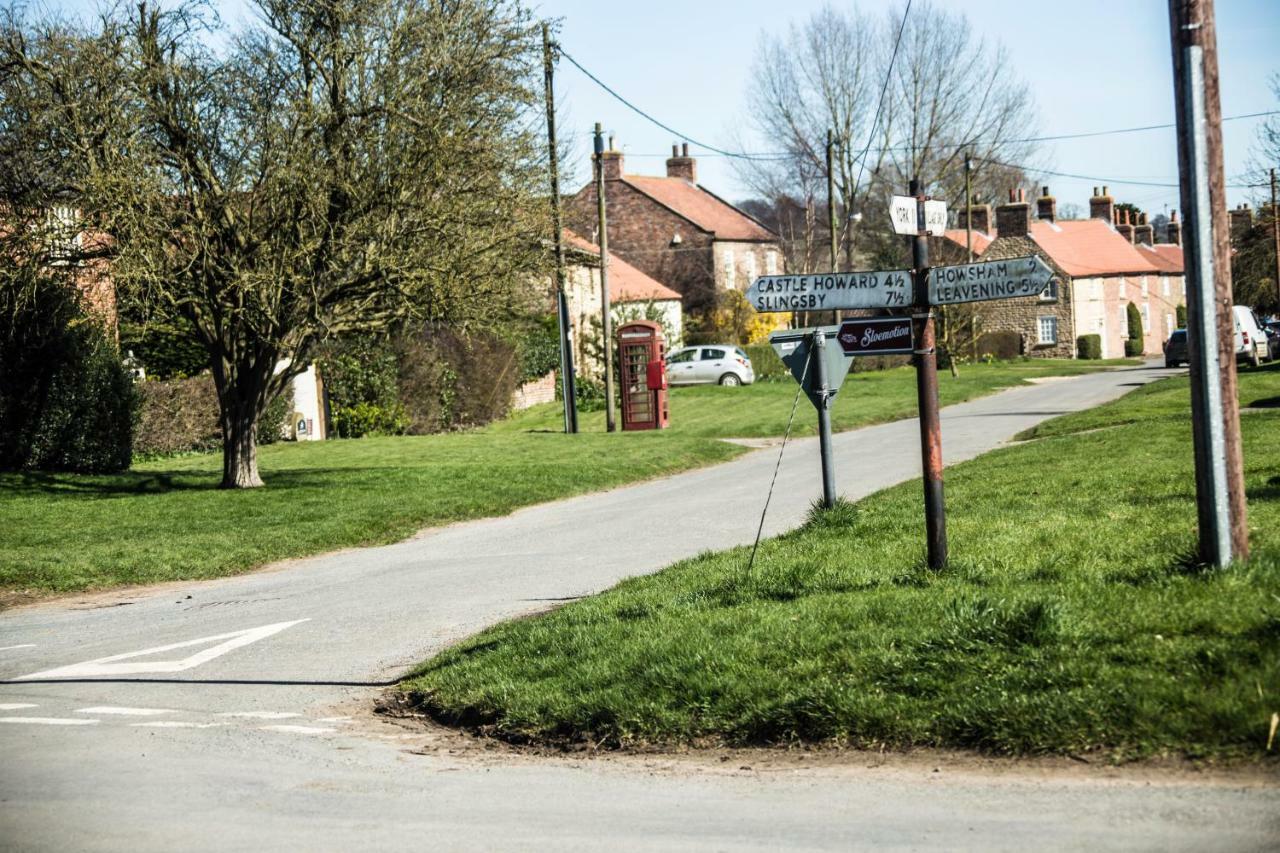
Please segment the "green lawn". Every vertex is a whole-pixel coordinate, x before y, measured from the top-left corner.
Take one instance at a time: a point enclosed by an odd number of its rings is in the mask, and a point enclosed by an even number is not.
[[[728,388],[711,385],[672,388],[670,395],[671,433],[709,437],[766,437],[784,433],[798,386],[789,376],[781,381],[760,382],[748,387]],[[833,428],[839,431],[916,416],[915,370],[909,366],[889,370],[849,374],[837,397],[832,411]],[[1075,360],[1026,359],[1017,361],[962,366],[957,379],[944,370],[939,375],[939,395],[942,406],[962,402],[1040,377],[1076,375],[1108,368],[1141,364],[1138,360],[1087,361]],[[540,405],[487,428],[494,433],[561,429],[564,413],[559,403]],[[793,433],[799,435],[816,434],[816,410],[805,400],[797,409]],[[604,431],[603,410],[581,413],[580,424],[584,431]]]
[[[676,428],[662,432],[603,435],[603,413],[583,413],[584,436],[564,437],[559,406],[550,405],[481,431],[447,435],[272,445],[259,451],[266,489],[243,492],[218,491],[221,460],[217,454],[145,462],[123,475],[0,474],[0,606],[28,595],[234,574],[279,559],[303,556],[341,547],[392,542],[430,525],[508,513],[515,508],[719,462],[743,451],[716,440],[717,436],[781,435],[795,392],[790,380],[744,388],[689,388],[675,391]],[[913,372],[907,369],[854,376],[836,408],[839,427],[915,415]],[[1021,382],[1023,377],[1097,370],[1108,363],[1028,361],[966,368],[959,380],[941,377],[943,401],[954,402]],[[817,419],[812,406],[802,401],[797,414],[797,431],[811,432]]]
[[[260,449],[261,469],[268,488],[248,491],[220,491],[221,456],[211,454],[143,463],[122,475],[0,474],[0,593],[56,592],[232,574],[278,559],[312,554],[339,547],[397,541],[428,525],[505,514],[516,508],[725,460],[742,451],[724,442],[655,433],[630,433],[623,436],[542,434],[456,434],[273,445]]]
[[[746,575],[747,548],[702,555],[539,617],[499,625],[423,664],[402,688],[416,705],[441,719],[516,740],[579,741],[593,744],[826,742],[864,747],[957,746],[998,753],[1098,753],[1114,759],[1161,754],[1222,758],[1263,756],[1271,717],[1280,702],[1280,411],[1243,415],[1253,558],[1217,571],[1196,565],[1187,380],[1167,380],[1096,412],[1067,416],[1037,431],[1046,437],[966,462],[947,471],[951,566],[936,573],[924,567],[919,483],[909,483],[815,516],[801,529],[762,544],[754,570]],[[1280,364],[1240,376],[1244,402],[1280,398]]]

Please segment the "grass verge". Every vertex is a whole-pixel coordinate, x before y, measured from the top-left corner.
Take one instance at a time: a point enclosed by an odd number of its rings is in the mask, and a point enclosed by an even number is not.
[[[1045,439],[1002,450],[949,469],[947,483],[952,565],[939,573],[924,569],[919,483],[909,483],[815,516],[805,527],[762,544],[753,573],[745,574],[747,549],[702,555],[545,615],[499,625],[423,664],[402,688],[412,704],[442,720],[517,741],[569,741],[608,745],[715,742],[736,745],[821,742],[867,747],[962,747],[1003,754],[1103,753],[1115,759],[1157,755],[1229,758],[1264,756],[1271,716],[1280,708],[1280,414],[1253,413],[1242,416],[1253,559],[1217,571],[1194,561],[1195,519],[1186,379],[1167,380],[1096,412],[1064,417],[1040,430]],[[1241,374],[1241,399],[1266,399],[1280,394],[1280,366]]]

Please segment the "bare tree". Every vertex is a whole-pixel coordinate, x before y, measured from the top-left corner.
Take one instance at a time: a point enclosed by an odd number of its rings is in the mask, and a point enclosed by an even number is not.
[[[519,297],[519,280],[538,263],[540,216],[536,116],[536,41],[529,16],[510,0],[306,0],[257,0],[260,24],[215,52],[212,23],[198,3],[163,12],[145,5],[106,13],[91,31],[10,13],[0,32],[0,89],[15,107],[0,114],[0,130],[43,154],[23,197],[40,203],[58,192],[72,193],[95,229],[111,235],[112,275],[124,293],[189,319],[210,356],[222,416],[224,487],[259,487],[255,429],[265,406],[304,366],[315,344],[338,334],[381,334],[411,317],[465,325],[489,321]]]
[[[739,174],[761,198],[804,206],[826,205],[825,136],[832,129],[839,146],[834,170],[844,263],[854,265],[900,259],[901,243],[892,239],[884,206],[890,193],[905,191],[909,179],[920,176],[930,194],[946,199],[953,210],[963,202],[965,152],[971,152],[977,165],[973,183],[976,194],[996,199],[1009,187],[1027,185],[1022,167],[1034,153],[1034,145],[1014,140],[1034,135],[1035,109],[1027,86],[1019,80],[1004,49],[974,36],[964,14],[947,12],[926,1],[914,4],[904,26],[901,4],[876,20],[857,10],[841,11],[827,6],[780,38],[763,34],[758,58],[749,80],[748,103],[750,125],[777,158],[738,161]],[[804,244],[824,244],[826,216],[812,217],[816,232],[807,234]],[[881,88],[888,81],[882,106]]]

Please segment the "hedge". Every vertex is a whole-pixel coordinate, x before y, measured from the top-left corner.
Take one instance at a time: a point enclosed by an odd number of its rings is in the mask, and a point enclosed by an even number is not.
[[[142,382],[137,385],[140,403],[132,450],[139,456],[152,457],[194,452],[206,452],[220,449],[222,440],[219,422],[219,406],[212,376],[207,374],[191,378]],[[257,440],[260,445],[272,444],[280,439],[292,412],[292,391],[287,390],[269,403],[259,422]]]
[[[1088,334],[1077,337],[1077,357],[1081,359],[1087,359],[1096,360],[1102,358],[1102,340],[1100,334]]]

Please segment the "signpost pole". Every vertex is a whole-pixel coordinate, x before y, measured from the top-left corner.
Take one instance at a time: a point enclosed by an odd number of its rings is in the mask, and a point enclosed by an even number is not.
[[[603,340],[604,376],[606,403],[606,429],[610,434],[616,430],[614,394],[613,356],[614,346],[611,315],[611,303],[609,285],[609,257],[604,173],[602,124],[596,123],[594,127],[594,154],[596,172],[597,208],[599,228],[598,241],[601,251],[601,290],[602,304],[601,315]]]
[[[820,328],[816,328],[812,334],[811,361],[815,370],[816,385],[819,390],[820,399],[817,408],[819,427],[819,434],[823,492],[823,506],[829,509],[834,506],[836,498],[832,442],[830,407],[833,397],[829,387],[825,350],[827,345],[825,332]]]
[[[909,194],[917,198],[919,233],[911,238],[915,276],[916,307],[912,317],[915,322],[917,390],[923,470],[928,565],[932,569],[943,569],[947,562],[947,543],[942,468],[942,456],[934,320],[929,304],[929,262],[928,239],[925,227],[924,203],[918,178],[911,180]]]

